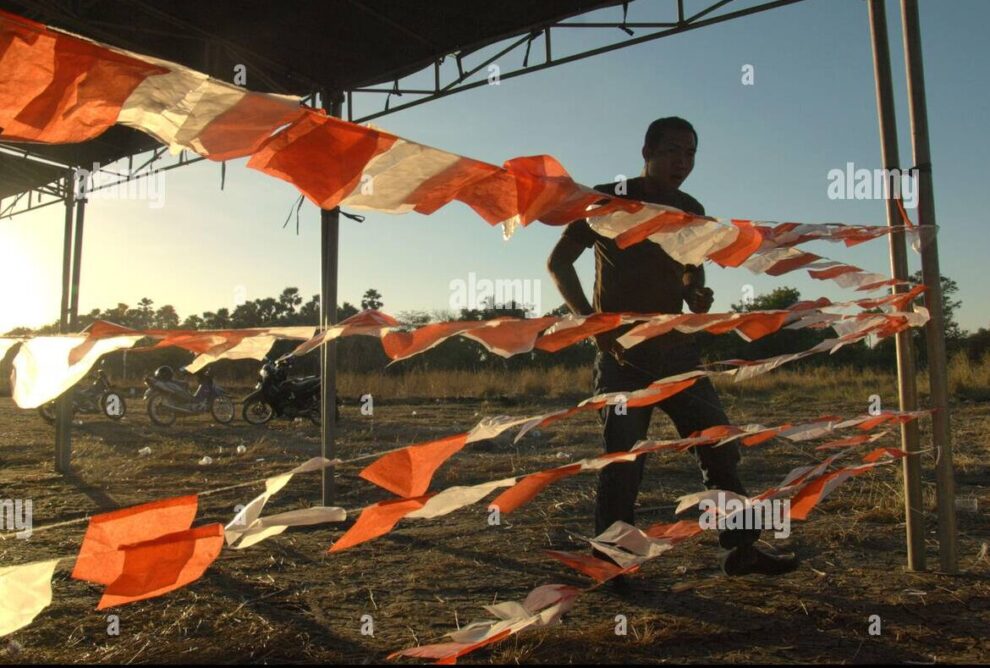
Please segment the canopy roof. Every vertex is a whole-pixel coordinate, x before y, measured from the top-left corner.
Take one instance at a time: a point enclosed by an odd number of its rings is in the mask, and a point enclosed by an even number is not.
[[[0,8],[39,22],[115,46],[178,63],[230,82],[236,65],[245,65],[250,90],[305,96],[319,90],[344,91],[385,83],[421,70],[448,54],[465,54],[513,36],[523,35],[563,19],[605,7],[624,4],[619,0],[432,0],[422,3],[387,0],[297,0],[287,3],[264,0],[43,0],[0,0]],[[34,155],[65,165],[89,168],[95,162],[104,165],[157,147],[155,139],[130,128],[115,126],[96,139],[75,145],[16,145]],[[52,182],[64,176],[64,169],[0,153],[0,199]]]

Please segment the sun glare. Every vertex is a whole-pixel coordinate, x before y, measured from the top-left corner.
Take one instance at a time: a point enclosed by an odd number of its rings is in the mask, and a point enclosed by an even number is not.
[[[20,238],[16,228],[0,222],[0,335],[15,327],[24,326],[35,327],[52,322],[58,318],[58,300],[61,269],[42,261],[31,244]]]

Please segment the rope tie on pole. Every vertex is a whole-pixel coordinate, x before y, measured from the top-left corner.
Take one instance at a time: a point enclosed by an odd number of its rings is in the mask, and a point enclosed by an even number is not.
[[[398,84],[398,78],[394,82],[392,91],[389,92],[387,96],[384,108],[386,111],[389,109],[389,105],[391,97],[394,93],[397,96],[401,96],[402,93],[400,92]]]
[[[622,9],[623,13],[622,22],[618,27],[626,33],[627,35],[632,36],[635,34],[633,30],[627,27],[628,0],[622,3]]]
[[[296,220],[296,234],[299,235],[299,212],[304,200],[304,196],[300,195],[290,207],[289,213],[282,227],[283,230],[288,224],[292,216],[292,209],[295,208]]]

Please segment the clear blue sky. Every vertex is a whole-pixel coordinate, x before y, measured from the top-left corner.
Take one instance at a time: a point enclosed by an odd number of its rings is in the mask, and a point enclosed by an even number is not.
[[[883,201],[829,200],[826,174],[849,163],[871,169],[879,167],[879,148],[866,3],[861,0],[809,0],[801,3],[475,89],[375,120],[379,126],[407,138],[498,164],[520,155],[550,154],[559,159],[577,181],[590,185],[640,173],[642,136],[651,119],[674,114],[691,120],[701,137],[695,170],[682,188],[701,201],[711,215],[783,221],[885,224]],[[182,316],[234,305],[235,290],[241,285],[248,299],[277,295],[286,286],[297,286],[306,298],[319,291],[319,215],[308,201],[302,209],[300,234],[281,226],[297,194],[289,185],[246,169],[242,163],[228,165],[226,187],[220,191],[220,165],[206,163],[169,172],[164,179],[164,207],[151,209],[146,202],[93,201],[87,210],[80,312],[151,297],[157,306],[171,302]],[[988,78],[990,3],[977,0],[921,1],[921,14],[942,270],[958,282],[963,306],[959,321],[966,330],[990,326],[985,268],[990,247],[986,233],[982,156],[990,154]],[[431,216],[370,214],[362,225],[342,218],[339,300],[357,304],[367,287],[382,292],[386,312],[449,309],[450,282],[460,277],[541,281],[543,311],[562,303],[545,267],[560,230],[535,223],[507,241],[464,205],[454,204]],[[0,332],[20,324],[34,326],[57,319],[60,295],[62,209],[54,206],[0,223],[0,259],[8,277],[17,270],[16,284],[5,283],[0,299]],[[716,291],[715,311],[726,311],[749,283],[758,294],[786,284],[799,288],[804,297],[855,298],[854,294],[796,272],[775,278],[709,266],[709,283]],[[902,164],[911,165],[898,2],[888,2]],[[885,239],[852,248],[824,243],[807,246],[810,251],[889,274]],[[573,31],[554,40],[554,51],[563,55],[581,46],[591,33]],[[590,293],[594,268],[591,250],[578,262],[583,284]],[[641,0],[630,7],[630,21],[657,18]],[[742,67],[754,66],[755,85],[742,85]],[[582,20],[617,19],[621,10],[609,10]],[[504,70],[522,63],[520,52],[502,60]],[[534,61],[542,54],[542,40],[534,44]],[[920,267],[918,255],[911,251],[911,270]]]

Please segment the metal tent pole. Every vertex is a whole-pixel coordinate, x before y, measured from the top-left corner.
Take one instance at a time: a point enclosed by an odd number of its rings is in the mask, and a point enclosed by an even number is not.
[[[957,572],[958,564],[956,538],[955,494],[953,474],[943,305],[936,231],[936,224],[921,40],[917,0],[901,0],[904,52],[914,165],[918,170],[918,220],[921,236],[921,252],[923,279],[926,286],[926,303],[931,317],[926,328],[926,335],[931,402],[933,409],[933,445],[937,454],[936,477],[940,570],[949,573]]]
[[[336,322],[337,289],[339,246],[339,207],[330,211],[321,210],[321,326],[324,330]],[[333,459],[335,454],[336,376],[336,341],[332,341],[321,346],[321,379],[322,395],[321,418],[321,453],[324,458]],[[334,471],[332,467],[322,469],[322,504],[326,506],[333,505],[335,496]],[[323,107],[334,117],[340,118],[343,110],[343,96],[334,91],[332,99],[328,100],[325,93],[321,95]]]
[[[900,172],[896,118],[894,104],[887,24],[884,0],[869,0],[868,4],[873,54],[882,166],[883,170],[896,170],[899,178]],[[924,513],[919,459],[916,455],[903,458],[903,486],[905,510],[908,569],[912,571],[925,570]],[[918,406],[915,367],[911,342],[912,331],[903,331],[896,335],[899,406],[901,411],[915,411]],[[909,276],[905,237],[902,232],[889,234],[890,263],[893,277],[905,281]],[[901,425],[901,446],[903,451],[914,454],[919,451],[919,430],[916,420]],[[886,205],[888,226],[903,224],[892,192],[888,192]],[[895,293],[907,292],[907,286],[898,285],[893,288]]]
[[[69,306],[69,331],[74,332],[79,331],[78,309],[81,261],[85,209],[87,201],[84,196],[76,200],[76,205],[74,239],[74,245],[72,263],[72,269],[71,288]]]
[[[63,251],[62,293],[60,309],[59,334],[69,334],[70,293],[71,289],[73,236],[73,218],[75,199],[75,170],[69,170],[65,177],[65,215]],[[64,475],[71,470],[71,446],[72,390],[70,389],[57,400],[56,407],[54,467],[56,471]]]

